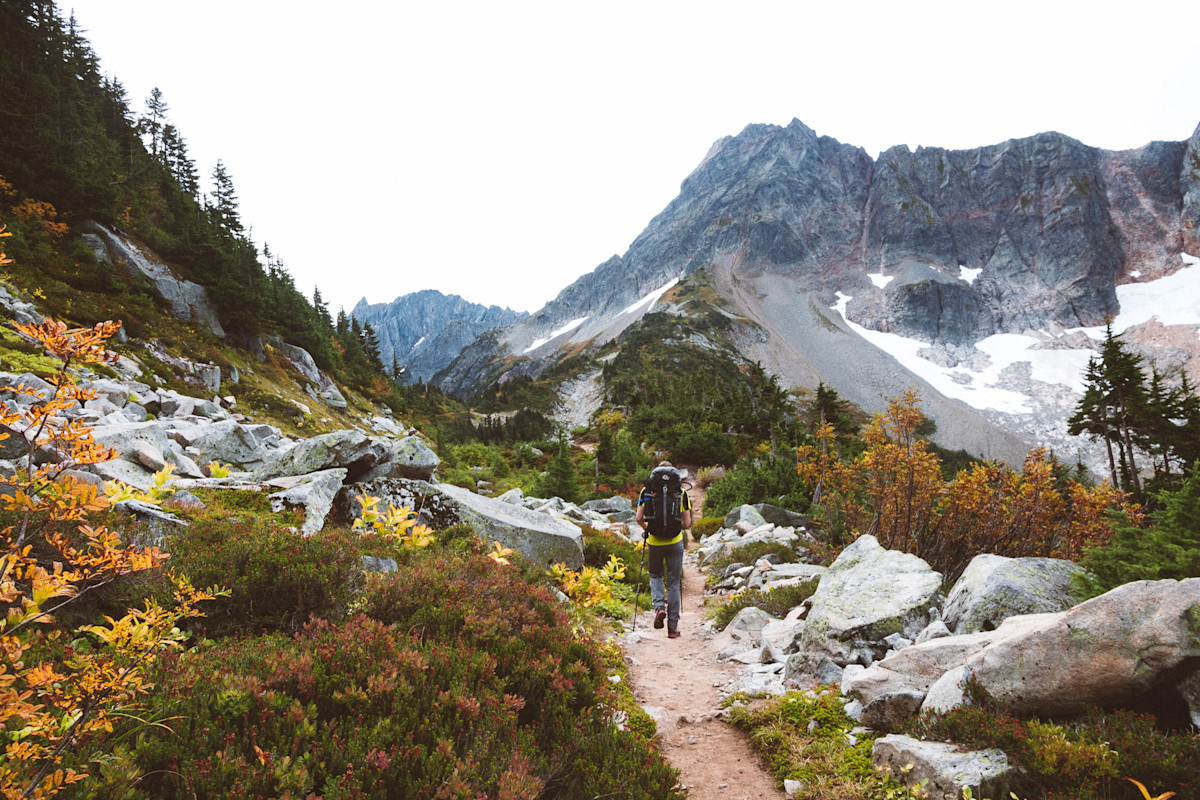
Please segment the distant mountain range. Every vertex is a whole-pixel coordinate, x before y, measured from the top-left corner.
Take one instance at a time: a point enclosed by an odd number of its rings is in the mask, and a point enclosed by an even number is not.
[[[382,359],[387,368],[397,364],[409,382],[428,381],[439,371],[446,367],[464,348],[486,331],[521,321],[528,316],[528,312],[516,312],[509,309],[472,303],[456,295],[447,295],[431,289],[402,296],[387,304],[368,304],[364,298],[351,310],[351,315],[361,323],[371,323],[378,337]]]
[[[775,373],[786,386],[814,386],[821,380],[871,412],[912,384],[921,389],[927,411],[938,422],[942,443],[992,457],[1018,461],[1032,444],[1078,446],[1058,433],[1079,381],[1058,382],[1032,370],[1032,356],[989,374],[997,334],[1027,336],[1025,347],[1075,353],[1073,363],[1084,364],[1099,328],[1122,311],[1118,288],[1189,270],[1187,258],[1200,252],[1200,127],[1187,142],[1155,142],[1132,151],[1105,151],[1054,132],[969,150],[894,147],[873,160],[863,149],[820,136],[797,120],[785,127],[758,124],[717,142],[664,211],[654,218],[627,250],[576,281],[535,314],[511,322],[468,344],[434,380],[442,389],[466,395],[507,374],[536,375],[565,355],[589,351],[614,338],[652,307],[680,309],[671,299],[701,271],[734,325],[733,336],[741,353]],[[1137,323],[1126,332],[1126,340],[1170,373],[1185,368],[1195,377],[1196,324],[1185,324],[1186,335],[1163,336],[1164,320]],[[870,334],[896,335],[957,385],[978,388],[976,397],[927,379],[928,371],[904,366]],[[999,390],[1014,392],[1025,400],[999,406],[991,400]]]

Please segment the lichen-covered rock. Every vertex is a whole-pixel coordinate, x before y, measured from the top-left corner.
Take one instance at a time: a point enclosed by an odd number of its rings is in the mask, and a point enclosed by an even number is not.
[[[333,505],[334,499],[342,487],[347,471],[343,468],[334,468],[301,475],[279,478],[268,484],[282,488],[269,496],[274,511],[279,512],[286,506],[305,508],[306,518],[300,530],[302,535],[310,536],[322,530],[326,518]]]
[[[1049,558],[1010,558],[984,553],[973,558],[948,595],[942,610],[942,618],[950,629],[959,634],[993,630],[1005,619],[1015,615],[1064,611],[1080,601],[1073,584],[1073,579],[1086,573],[1083,568],[1069,561]]]
[[[889,770],[893,776],[911,786],[925,780],[923,790],[931,800],[961,800],[964,787],[970,787],[975,797],[1006,797],[1006,789],[1012,777],[1012,769],[1005,754],[997,749],[963,752],[955,745],[937,742],[927,742],[907,736],[893,734],[882,737],[875,741],[872,753],[872,762],[876,767]]]
[[[799,649],[826,653],[841,666],[856,662],[867,665],[883,656],[888,648],[883,639],[896,632],[912,640],[929,624],[940,599],[941,574],[932,570],[926,562],[912,555],[883,549],[872,535],[863,535],[847,547],[824,574],[814,595]]]
[[[965,662],[984,689],[1016,713],[1054,716],[1080,713],[1087,705],[1104,706],[1118,704],[1145,695],[1174,692],[1179,670],[1200,661],[1200,577],[1185,580],[1139,581],[1121,586],[1059,614],[1036,615],[1036,623],[1015,636],[1000,637]]]
[[[743,505],[735,508],[726,514],[723,521],[723,527],[731,529],[739,529],[743,534],[768,523],[766,519],[753,505]]]
[[[344,486],[334,504],[347,519],[357,518],[362,510],[353,498],[361,494],[379,498],[382,506],[389,504],[419,510],[418,520],[438,530],[462,523],[470,526],[478,537],[486,543],[497,541],[541,565],[561,563],[576,571],[583,567],[582,531],[576,526],[556,517],[479,495],[457,486],[394,478],[382,478],[371,481]]]
[[[380,463],[389,459],[392,453],[389,440],[377,437],[370,437],[358,431],[342,430],[316,436],[299,443],[294,447],[276,456],[255,470],[255,480],[266,481],[285,476],[300,475],[335,468],[345,468],[350,482],[368,473]]]

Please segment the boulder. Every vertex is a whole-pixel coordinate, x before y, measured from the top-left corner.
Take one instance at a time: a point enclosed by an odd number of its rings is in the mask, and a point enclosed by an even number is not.
[[[901,735],[887,735],[876,740],[872,753],[872,761],[876,768],[889,770],[893,777],[912,787],[924,780],[923,791],[930,800],[961,800],[964,788],[969,787],[975,797],[1003,797],[1014,774],[1005,754],[997,749],[978,751],[963,751],[951,744],[924,741]]]
[[[613,497],[591,500],[584,502],[581,507],[583,510],[596,512],[603,515],[626,513],[633,510],[632,500],[621,496],[613,496]]]
[[[305,508],[306,519],[300,530],[302,535],[310,536],[322,530],[326,518],[333,505],[334,499],[342,487],[348,471],[343,468],[333,468],[307,474],[276,479],[267,483],[271,486],[280,487],[280,491],[274,493],[269,496],[274,511],[279,513],[285,506]]]
[[[555,517],[479,495],[457,486],[393,478],[381,478],[343,487],[334,503],[347,520],[357,518],[362,510],[353,496],[361,494],[380,498],[381,504],[419,509],[418,520],[438,530],[458,524],[466,524],[486,543],[496,541],[515,550],[539,565],[562,563],[575,571],[583,568],[582,533],[578,527]]]
[[[752,529],[766,524],[767,520],[763,516],[753,505],[742,505],[731,510],[724,518],[723,527],[733,529],[737,528],[744,533]]]
[[[759,503],[752,506],[762,517],[766,521],[779,527],[808,528],[812,526],[813,521],[811,516],[794,512],[766,503]]]
[[[872,535],[862,535],[843,551],[823,576],[813,597],[799,649],[826,653],[841,666],[857,662],[867,665],[883,656],[887,649],[884,639],[895,632],[914,640],[936,614],[940,596],[941,574],[932,570],[926,562],[912,555],[882,548]]]
[[[942,619],[950,629],[959,634],[995,629],[1007,617],[1023,614],[1066,611],[1080,600],[1073,586],[1073,578],[1085,574],[1086,570],[1069,561],[1049,558],[1009,558],[996,555],[985,554],[974,557],[948,595],[942,610]]]
[[[798,652],[787,657],[783,676],[784,682],[789,685],[809,688],[829,684],[840,685],[843,677],[843,668],[824,653]]]
[[[199,463],[207,464],[214,461],[244,469],[254,469],[275,458],[279,450],[280,431],[268,425],[246,425],[231,419],[211,423],[188,425],[173,430],[170,436],[185,447],[194,449],[194,453],[188,452]]]
[[[399,440],[384,440],[390,442],[390,451],[379,464],[365,474],[360,480],[370,481],[379,478],[402,478],[416,480],[431,481],[435,472],[440,465],[440,459],[425,443],[420,437],[413,435]]]
[[[1033,623],[1016,635],[1000,637],[965,662],[985,690],[1016,713],[1054,716],[1078,714],[1088,705],[1108,706],[1170,694],[1181,709],[1183,705],[1175,684],[1200,661],[1200,577],[1184,580],[1140,581],[1126,584],[1061,613],[1036,615]]]
[[[266,482],[279,477],[305,474],[337,468],[346,469],[347,481],[354,482],[391,457],[392,450],[388,440],[367,435],[355,430],[341,430],[326,434],[322,434],[300,442],[295,447],[277,455],[254,470],[254,479]]]

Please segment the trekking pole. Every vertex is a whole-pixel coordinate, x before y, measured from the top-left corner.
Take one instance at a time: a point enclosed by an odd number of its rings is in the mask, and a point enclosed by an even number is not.
[[[640,588],[645,558],[645,539],[640,543],[641,557],[639,563],[639,574],[637,586],[637,591],[635,595],[635,610],[631,621],[634,630],[636,630],[636,620],[639,609],[640,597]]]

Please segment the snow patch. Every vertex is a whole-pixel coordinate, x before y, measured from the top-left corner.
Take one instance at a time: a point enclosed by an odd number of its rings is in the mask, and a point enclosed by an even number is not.
[[[1135,270],[1130,272],[1130,276],[1136,279],[1141,277],[1142,273],[1140,270]]]
[[[1033,349],[1047,338],[1015,334],[996,334],[977,343],[976,348],[988,356],[990,364],[977,372],[963,367],[942,368],[919,354],[931,346],[921,341],[867,329],[847,319],[847,307],[852,297],[839,291],[833,308],[853,331],[898,360],[903,366],[922,378],[947,397],[959,399],[977,409],[1016,413],[1032,413],[1031,398],[1019,392],[1002,388],[1004,370],[1014,364],[1029,363],[1031,380],[1062,387],[1076,394],[1082,394],[1087,363],[1094,353],[1093,349]],[[1117,334],[1156,317],[1164,325],[1200,325],[1200,258],[1183,253],[1180,257],[1186,266],[1172,274],[1152,281],[1123,285],[1116,288],[1120,312],[1113,322],[1113,332]],[[1103,340],[1105,327],[1072,329],[1086,333],[1092,340]],[[970,283],[981,270],[970,270],[960,265],[960,275]]]
[[[548,337],[537,339],[527,348],[522,352],[526,354],[534,350],[583,324],[591,316],[584,316],[568,323],[562,327],[552,332]]]
[[[959,265],[960,273],[960,279],[970,284],[973,284],[975,280],[982,272],[982,268],[978,268],[972,269],[968,268],[964,265]]]
[[[422,336],[410,349],[410,353],[414,351],[426,340],[426,336]]]
[[[885,276],[882,272],[875,274],[868,274],[868,276],[874,285],[882,289],[886,287],[894,278],[894,276]]]
[[[651,308],[665,292],[676,285],[683,276],[672,279],[672,280],[663,286],[649,293],[631,305],[625,308],[621,313],[622,315],[631,313],[649,302]]]

